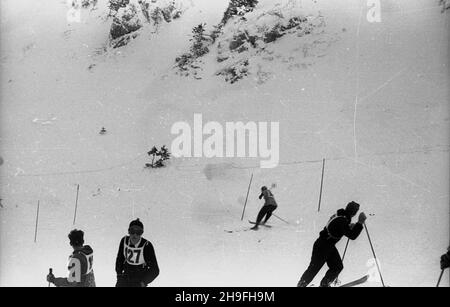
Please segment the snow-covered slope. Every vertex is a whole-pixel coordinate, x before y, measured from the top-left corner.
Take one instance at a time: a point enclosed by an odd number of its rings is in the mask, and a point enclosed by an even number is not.
[[[98,286],[115,285],[114,266],[118,245],[132,218],[139,217],[145,224],[145,237],[153,242],[161,271],[153,286],[294,286],[309,263],[312,245],[329,216],[349,201],[358,201],[368,216],[367,224],[386,284],[394,286],[434,286],[439,273],[439,257],[449,245],[449,117],[449,10],[442,12],[438,1],[381,1],[381,23],[371,23],[365,18],[370,8],[362,1],[346,1],[345,7],[335,1],[261,0],[252,12],[244,12],[246,22],[236,18],[227,23],[206,54],[198,59],[198,77],[179,75],[175,59],[191,49],[192,28],[204,23],[209,34],[221,22],[228,5],[228,0],[178,0],[183,13],[179,18],[156,25],[144,19],[136,37],[120,48],[112,48],[109,37],[112,19],[108,17],[107,1],[98,1],[96,9],[82,9],[80,22],[67,22],[68,7],[65,1],[27,0],[2,0],[1,4],[1,92],[0,179],[1,185],[0,286],[45,286],[49,266],[57,276],[65,274],[66,258],[70,252],[67,235],[73,227],[84,229],[86,242],[94,248],[94,269]],[[202,113],[204,122],[273,121],[280,122],[280,165],[273,169],[259,169],[259,160],[247,158],[173,159],[165,169],[144,169],[149,148],[172,143],[171,126],[177,121],[193,122],[194,113]],[[237,30],[257,36],[260,30],[301,15],[315,25],[307,36],[296,31],[240,52],[231,52],[228,46]],[[359,239],[350,243],[340,279],[348,281],[374,270],[369,242],[364,232]],[[257,199],[261,185],[278,184],[273,191],[280,206],[274,214],[290,223],[271,217],[272,228],[246,232],[248,218],[254,220],[262,203]],[[248,60],[248,74],[232,84],[217,72],[241,60]],[[321,212],[317,212],[323,158],[326,158]],[[240,218],[252,172],[254,176],[243,223]],[[76,221],[73,225],[77,184],[80,188]],[[40,206],[37,239],[34,243],[37,202]],[[344,239],[337,245],[341,252],[346,244]],[[109,131],[104,136],[98,133],[103,126]],[[447,274],[441,283],[449,284]],[[373,280],[368,285],[379,286]]]

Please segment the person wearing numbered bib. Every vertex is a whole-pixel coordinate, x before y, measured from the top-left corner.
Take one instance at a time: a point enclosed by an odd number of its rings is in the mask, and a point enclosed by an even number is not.
[[[272,215],[273,211],[277,210],[277,203],[275,200],[273,193],[265,186],[264,185],[261,189],[261,193],[259,197],[259,199],[260,199],[264,198],[265,203],[258,213],[256,221],[255,226],[250,229],[254,230],[257,230],[259,225],[261,224],[265,224],[269,219]]]
[[[128,230],[128,236],[123,237],[120,242],[119,248],[116,260],[116,266],[117,280],[116,287],[145,287],[153,281],[159,274],[159,268],[152,243],[142,237],[144,229],[142,222],[138,219],[131,221]]]
[[[320,233],[319,238],[315,241],[309,266],[302,276],[297,286],[300,287],[306,287],[314,278],[326,262],[329,268],[320,284],[321,287],[329,287],[332,282],[338,277],[343,268],[343,264],[339,253],[335,246],[338,241],[344,236],[348,237],[349,239],[354,240],[358,237],[363,229],[363,225],[366,219],[366,216],[363,212],[359,215],[357,224],[352,224],[351,219],[358,213],[360,206],[357,202],[353,202],[348,203],[345,209],[339,209],[329,220],[327,224]]]
[[[52,283],[58,287],[96,287],[93,269],[93,249],[88,245],[84,245],[84,232],[80,230],[74,229],[69,233],[68,237],[74,252],[69,256],[68,267],[68,277],[56,277],[51,273],[47,275],[47,281]]]

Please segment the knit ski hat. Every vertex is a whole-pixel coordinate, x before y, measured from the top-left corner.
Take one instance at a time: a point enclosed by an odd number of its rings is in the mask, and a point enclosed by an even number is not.
[[[129,228],[134,227],[132,226],[136,226],[142,228],[143,231],[144,227],[143,224],[139,219],[138,217],[136,220],[131,221],[130,225],[129,223]]]
[[[262,186],[261,189],[263,191],[268,190],[267,186]]]
[[[349,213],[354,213],[355,215],[358,210],[359,210],[360,206],[359,204],[353,201],[349,203],[348,203],[345,209],[345,211]]]

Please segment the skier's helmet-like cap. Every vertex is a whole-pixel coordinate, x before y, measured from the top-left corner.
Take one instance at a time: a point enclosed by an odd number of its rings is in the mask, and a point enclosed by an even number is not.
[[[142,222],[141,222],[138,217],[137,219],[130,222],[128,230],[130,234],[133,232],[138,234],[140,235],[143,233],[144,227]]]
[[[261,191],[265,191],[268,190],[267,186],[262,186],[261,189]]]
[[[81,230],[74,229],[69,233],[68,237],[70,241],[70,245],[73,246],[83,246],[84,242],[84,232]]]
[[[353,201],[349,203],[348,203],[345,209],[346,212],[352,216],[356,215],[356,214],[359,210],[360,206],[359,204]]]

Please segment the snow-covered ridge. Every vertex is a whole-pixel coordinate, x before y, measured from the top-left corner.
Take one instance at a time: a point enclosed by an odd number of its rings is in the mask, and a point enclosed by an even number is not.
[[[130,40],[135,39],[138,35],[137,31],[141,29],[145,24],[152,27],[156,32],[163,22],[168,23],[179,18],[183,14],[184,10],[182,2],[179,0],[174,0],[170,1],[166,0],[155,1],[145,0],[136,0],[132,1],[128,0],[109,0],[109,11],[108,16],[113,16],[113,21],[110,32],[110,46],[114,48],[122,47],[129,43]]]
[[[206,24],[201,24],[194,28],[191,48],[189,53],[185,53],[176,59],[179,73],[185,76],[192,76],[199,80],[204,64],[203,57],[211,53],[216,56],[216,70],[215,75],[221,76],[228,82],[233,83],[249,76],[255,78],[259,84],[264,83],[267,79],[268,72],[262,73],[266,68],[266,62],[274,61],[278,64],[286,64],[287,69],[303,69],[315,63],[312,57],[317,58],[325,55],[327,47],[339,38],[339,34],[327,32],[325,18],[319,11],[306,13],[304,8],[292,1],[283,1],[276,3],[265,2],[236,0],[231,1],[220,23],[213,26],[213,30],[208,33]]]
[[[269,66],[282,65],[288,70],[305,69],[311,66],[321,57],[325,56],[328,47],[340,37],[340,32],[327,29],[326,18],[319,10],[310,8],[291,0],[272,1],[242,0],[233,0],[228,2],[220,20],[215,24],[200,23],[192,29],[189,51],[178,50],[179,56],[173,59],[175,63],[175,72],[183,76],[190,76],[200,80],[209,74],[218,76],[227,82],[234,83],[249,76],[261,84],[269,80],[274,73]],[[87,10],[98,10],[97,17],[111,24],[108,42],[93,55],[103,55],[116,52],[118,48],[123,47],[138,38],[150,46],[153,46],[151,32],[156,36],[162,27],[180,18],[190,9],[196,8],[193,2],[180,0],[109,0],[101,6],[95,1],[85,1],[76,9]],[[207,56],[212,56],[215,60],[207,61]]]

